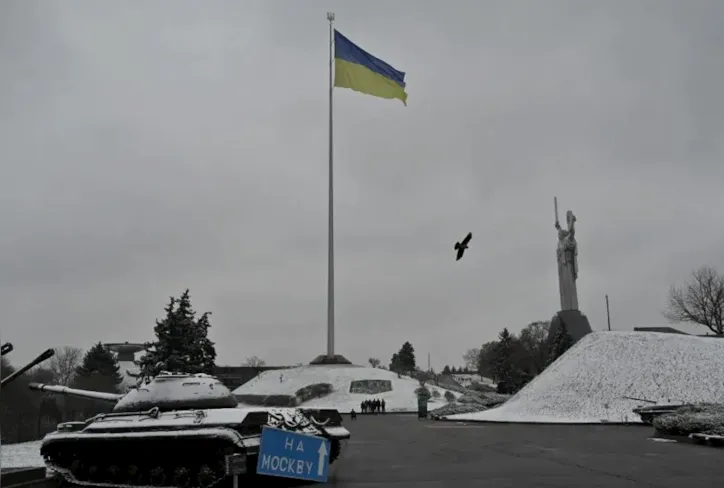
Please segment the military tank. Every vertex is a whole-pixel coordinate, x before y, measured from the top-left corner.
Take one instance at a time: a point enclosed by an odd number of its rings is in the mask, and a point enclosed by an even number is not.
[[[670,414],[690,405],[690,404],[660,404],[655,405],[638,407],[632,410],[641,418],[641,421],[645,424],[652,425],[654,420],[660,416]]]
[[[41,454],[48,468],[54,470],[68,482],[75,485],[128,488],[133,487],[165,486],[183,488],[207,488],[226,485],[232,478],[227,473],[226,464],[232,459],[245,458],[247,475],[255,474],[262,431],[265,426],[328,438],[331,444],[330,464],[340,455],[342,441],[350,437],[349,431],[342,426],[342,418],[337,410],[292,408],[241,407],[231,392],[215,377],[203,374],[188,374],[163,371],[154,377],[145,379],[124,395],[76,389],[62,386],[33,383],[29,385],[32,390],[99,400],[115,404],[112,413],[100,414],[85,421],[60,423],[55,432],[47,434],[42,441]]]

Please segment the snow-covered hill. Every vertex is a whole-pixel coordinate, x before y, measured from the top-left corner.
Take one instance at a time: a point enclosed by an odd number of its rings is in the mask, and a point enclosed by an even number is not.
[[[724,402],[724,340],[676,334],[643,332],[595,332],[587,335],[502,406],[482,412],[449,416],[448,419],[514,422],[542,422],[557,423],[640,422],[639,417],[631,410],[645,402],[624,398],[629,397],[642,398],[661,403],[692,402]]]
[[[331,393],[322,397],[300,402],[299,405],[312,408],[334,408],[345,414],[353,409],[359,412],[361,402],[370,399],[384,399],[387,412],[417,412],[417,399],[414,391],[420,386],[417,380],[404,376],[399,379],[397,374],[384,369],[346,365],[310,365],[282,370],[274,370],[266,371],[238,388],[233,392],[241,402],[250,402],[251,396],[259,400],[264,396],[275,396],[282,395],[293,397],[302,389],[311,385],[326,384],[331,385]],[[446,389],[427,384],[427,388],[432,392],[436,391],[439,396],[431,398],[428,408],[433,409],[447,403],[444,397]],[[372,384],[383,385],[391,390],[381,393],[356,393],[368,385]],[[452,392],[456,398],[461,394]]]

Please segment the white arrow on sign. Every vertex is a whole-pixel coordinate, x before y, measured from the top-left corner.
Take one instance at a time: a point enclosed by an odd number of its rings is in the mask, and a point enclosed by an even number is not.
[[[324,470],[324,466],[325,458],[328,454],[326,446],[326,442],[322,442],[318,450],[319,457],[318,460],[318,470],[317,475],[322,477]]]

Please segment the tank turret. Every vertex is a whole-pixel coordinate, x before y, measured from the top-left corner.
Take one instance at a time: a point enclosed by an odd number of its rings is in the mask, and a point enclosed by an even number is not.
[[[0,388],[5,386],[30,369],[39,364],[45,361],[54,355],[54,349],[48,349],[42,353],[37,357],[29,363],[9,375],[5,378],[0,381]],[[2,353],[5,354],[8,352],[12,351],[12,344],[7,343],[1,347],[5,350],[5,346],[10,345],[9,351]]]
[[[2,346],[0,346],[0,356],[4,356],[9,353],[12,352],[13,348],[14,348],[12,344],[8,342],[9,343],[2,344]]]
[[[161,411],[195,409],[232,408],[237,407],[238,402],[229,389],[224,386],[217,378],[204,374],[191,374],[162,372],[158,375],[143,382],[125,394],[108,393],[77,389],[61,386],[33,383],[29,385],[30,389],[115,403],[113,412],[134,412],[157,408]]]
[[[121,488],[151,486],[211,488],[221,482],[230,483],[230,477],[225,467],[233,459],[245,458],[246,473],[254,475],[263,427],[268,427],[328,438],[331,442],[328,462],[333,463],[340,455],[342,441],[350,437],[349,431],[342,426],[342,418],[338,411],[289,408],[240,407],[234,395],[216,378],[208,375],[162,372],[155,377],[141,380],[136,387],[125,394],[99,392],[31,382],[29,387],[34,390],[97,400],[115,404],[112,413],[97,415],[83,422],[67,422],[59,425],[57,431],[46,435],[42,442],[41,453],[47,466],[73,485],[114,487]]]

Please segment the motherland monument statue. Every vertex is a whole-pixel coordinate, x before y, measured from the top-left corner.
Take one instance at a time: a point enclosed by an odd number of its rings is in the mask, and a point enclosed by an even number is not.
[[[571,210],[566,211],[566,229],[561,227],[558,216],[557,198],[554,196],[554,205],[555,225],[558,235],[558,242],[556,252],[560,302],[560,311],[556,313],[551,322],[549,338],[553,337],[563,323],[575,343],[592,330],[587,318],[579,309],[577,289],[577,281],[579,273],[578,260],[578,244],[576,240],[575,228],[576,218]]]

